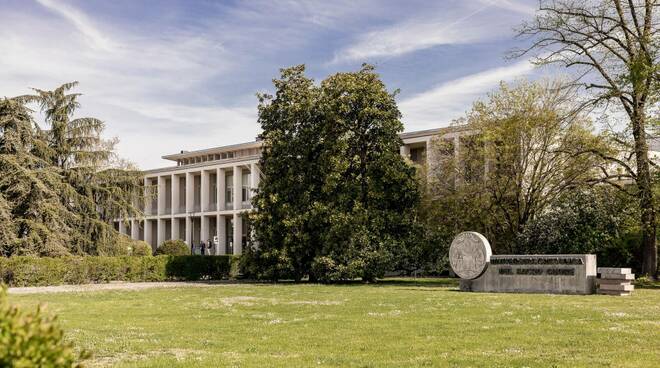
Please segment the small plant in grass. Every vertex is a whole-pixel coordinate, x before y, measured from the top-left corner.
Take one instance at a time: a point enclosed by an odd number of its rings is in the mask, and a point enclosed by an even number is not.
[[[79,355],[75,353],[72,345],[63,341],[63,332],[55,322],[55,317],[45,316],[39,306],[35,312],[27,312],[15,306],[10,305],[7,299],[7,293],[6,286],[2,285],[0,289],[0,366],[16,368],[41,367],[48,368],[71,367],[81,367],[78,361],[88,358],[89,354],[85,352]]]
[[[168,240],[163,242],[160,247],[157,248],[155,254],[158,255],[190,255],[190,249],[188,245],[182,240],[177,239],[175,240]]]

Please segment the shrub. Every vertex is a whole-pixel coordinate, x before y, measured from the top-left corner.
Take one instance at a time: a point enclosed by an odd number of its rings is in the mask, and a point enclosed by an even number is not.
[[[204,280],[224,279],[234,277],[239,258],[232,256],[168,256],[164,255],[152,257],[96,257],[92,256],[82,257],[39,258],[35,257],[12,257],[8,258],[0,257],[0,281],[12,286],[39,286],[69,284],[102,283],[113,281],[124,281],[141,282],[145,281]]]
[[[151,245],[150,245],[144,241],[134,241],[132,246],[132,250],[131,255],[136,256],[152,256],[152,249]]]
[[[45,316],[39,307],[33,312],[27,312],[9,304],[6,292],[6,287],[2,286],[0,293],[0,367],[78,367],[77,360],[87,358],[86,352],[77,357],[71,344],[65,342],[63,338],[63,332],[55,322],[55,317]]]
[[[162,243],[156,250],[156,255],[179,255],[181,256],[186,255],[190,255],[191,251],[189,246],[182,240],[177,239],[175,240],[168,240]]]
[[[100,243],[97,248],[97,252],[99,256],[106,256],[111,257],[126,256],[130,254],[130,251],[134,241],[128,237],[123,235],[119,235],[114,242],[112,241]]]

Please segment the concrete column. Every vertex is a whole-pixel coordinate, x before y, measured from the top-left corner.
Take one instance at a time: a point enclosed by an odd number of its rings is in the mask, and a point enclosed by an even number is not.
[[[163,214],[165,213],[166,205],[166,177],[164,176],[158,176],[157,180],[158,186],[157,192],[158,192],[157,204],[158,206],[157,214]]]
[[[190,246],[192,243],[192,233],[193,235],[192,228],[192,221],[191,217],[187,216],[185,219],[186,229],[185,228],[186,240],[185,238],[186,243]]]
[[[139,221],[137,220],[131,220],[131,238],[135,240],[139,240]]]
[[[193,212],[194,206],[194,177],[191,172],[187,172],[186,175],[186,212],[191,213],[189,212]]]
[[[152,221],[145,220],[144,223],[144,238],[146,242],[153,246],[154,244],[154,239],[152,239]]]
[[[207,216],[201,216],[201,221],[200,219],[201,224],[200,229],[201,234],[200,235],[200,240],[206,242],[204,243],[208,243],[209,239],[208,229],[209,227],[209,217]]]
[[[257,163],[252,163],[250,166],[251,176],[250,181],[251,179],[251,191],[250,195],[252,198],[252,196],[258,188],[260,180],[260,173],[259,168]]]
[[[223,255],[227,253],[226,234],[226,219],[224,215],[218,215],[216,219],[217,223],[216,230],[217,232],[218,242],[216,245],[216,254],[221,254]]]
[[[172,214],[180,213],[179,212],[179,205],[180,207],[179,198],[180,187],[179,184],[179,178],[177,175],[173,174],[171,176],[171,184],[172,182],[171,189],[171,200]]]
[[[125,234],[127,233],[126,229],[126,225],[123,219],[121,221],[120,219],[118,226],[119,224],[119,228],[118,230],[120,234]]]
[[[233,202],[234,210],[240,210],[242,206],[241,202],[242,178],[242,171],[241,166],[233,166],[233,192],[234,200]]]
[[[201,176],[200,199],[200,210],[203,212],[208,210],[209,196],[209,172],[205,170],[201,170]]]
[[[225,173],[224,169],[218,168],[216,177],[217,181],[217,201],[218,199],[217,208],[218,211],[225,209]]]
[[[238,255],[242,254],[242,218],[239,213],[234,213],[233,218],[234,223],[233,236],[234,250],[234,254]]]
[[[400,155],[407,159],[410,159],[410,148],[404,144],[400,148]]]
[[[171,223],[171,234],[170,238],[174,240],[179,239],[179,235],[180,231],[179,226],[179,222],[180,222],[178,218],[172,218]]]
[[[159,219],[156,221],[157,227],[157,241],[156,243],[157,247],[161,247],[160,246],[165,239],[165,232],[166,228],[164,219]]]

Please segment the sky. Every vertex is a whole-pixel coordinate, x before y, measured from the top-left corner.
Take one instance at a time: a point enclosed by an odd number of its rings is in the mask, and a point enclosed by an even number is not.
[[[272,79],[278,76],[281,68],[305,63],[308,75],[318,82],[334,73],[358,70],[364,61],[373,64],[390,91],[399,90],[397,101],[406,131],[443,127],[465,114],[473,102],[496,88],[501,80],[512,82],[520,78],[537,78],[543,74],[524,59],[506,60],[507,51],[526,42],[515,38],[514,28],[534,15],[537,0],[470,0],[406,1],[384,0],[283,1],[121,0],[0,0],[0,96],[10,97],[30,93],[30,88],[53,89],[66,82],[80,81],[76,91],[82,93],[77,117],[92,116],[105,121],[107,137],[119,137],[118,154],[145,169],[173,165],[160,156],[178,152],[252,141],[258,133],[256,92],[272,92]]]

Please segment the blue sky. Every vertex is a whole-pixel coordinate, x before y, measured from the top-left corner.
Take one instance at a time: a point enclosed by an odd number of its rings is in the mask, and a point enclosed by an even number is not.
[[[373,63],[390,90],[400,89],[398,101],[406,131],[446,126],[465,112],[473,102],[495,88],[500,80],[512,81],[521,77],[535,78],[541,74],[525,60],[505,61],[506,52],[522,41],[514,39],[513,27],[532,16],[537,2],[533,0],[354,1],[220,1],[164,0],[152,1],[0,0],[0,96],[13,96],[28,93],[28,87],[51,89],[65,82],[77,80],[82,93],[80,114],[97,117],[107,122],[107,135],[120,137],[119,154],[145,169],[171,165],[159,157],[184,149],[190,150],[253,140],[259,130],[256,120],[256,92],[270,91],[279,68],[305,63],[310,76],[318,81],[335,72],[357,70],[363,62]]]

